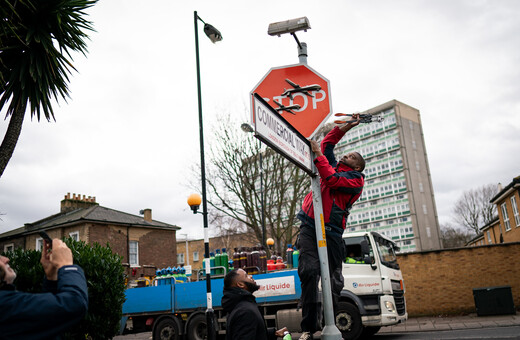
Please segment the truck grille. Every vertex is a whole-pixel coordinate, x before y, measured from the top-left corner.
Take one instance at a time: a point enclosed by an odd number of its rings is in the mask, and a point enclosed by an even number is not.
[[[404,295],[404,291],[395,291],[394,289],[393,296],[394,294],[394,299],[396,304],[396,308],[398,315],[404,315],[406,312],[406,308]]]

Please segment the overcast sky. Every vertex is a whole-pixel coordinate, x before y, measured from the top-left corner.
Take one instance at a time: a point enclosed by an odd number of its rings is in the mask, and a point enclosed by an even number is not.
[[[211,125],[218,113],[230,112],[240,121],[249,118],[249,93],[270,68],[298,63],[296,42],[291,36],[273,37],[267,35],[268,23],[307,16],[313,29],[297,34],[308,46],[308,65],[330,80],[333,112],[363,111],[395,98],[420,110],[440,224],[450,222],[453,203],[466,190],[488,184],[507,184],[520,173],[520,2],[496,0],[396,1],[172,1],[102,0],[87,12],[97,32],[91,34],[87,56],[74,55],[74,64],[79,72],[71,76],[70,89],[71,99],[54,104],[56,123],[26,119],[14,155],[0,180],[0,234],[59,212],[60,202],[67,192],[95,196],[99,205],[135,214],[144,208],[151,208],[154,219],[179,226],[191,238],[203,236],[202,215],[193,215],[185,201],[192,191],[188,186],[191,166],[200,162],[193,13],[196,9],[200,17],[220,30],[225,39],[213,45],[199,28],[203,109],[207,147],[211,142]],[[0,133],[3,139],[8,121],[0,121]]]

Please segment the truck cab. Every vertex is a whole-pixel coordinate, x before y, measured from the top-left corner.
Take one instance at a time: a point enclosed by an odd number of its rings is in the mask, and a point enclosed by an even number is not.
[[[378,233],[373,232],[363,232],[345,233],[343,237],[347,255],[342,269],[344,281],[344,287],[336,316],[336,324],[346,339],[356,339],[360,337],[368,337],[374,334],[383,326],[393,325],[407,320],[406,304],[405,306],[403,277],[397,260],[396,253],[399,249],[393,241]]]

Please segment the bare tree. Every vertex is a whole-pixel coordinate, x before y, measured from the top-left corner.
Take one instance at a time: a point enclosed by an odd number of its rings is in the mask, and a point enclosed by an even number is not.
[[[454,215],[454,220],[460,225],[476,234],[480,234],[480,228],[493,220],[497,213],[495,205],[489,202],[498,193],[498,187],[492,184],[488,184],[478,188],[465,191],[455,204],[453,211]]]
[[[463,247],[472,239],[473,235],[466,230],[459,229],[448,223],[440,225],[442,245],[443,243],[443,248],[454,248]]]
[[[283,253],[286,243],[293,243],[299,222],[296,217],[304,197],[310,187],[310,180],[304,172],[271,149],[263,146],[251,134],[243,132],[240,128],[241,122],[234,120],[228,115],[220,117],[212,135],[209,160],[206,165],[207,169],[207,178],[208,204],[213,208],[210,213],[214,215],[227,216],[243,224],[250,233],[261,243],[262,237],[262,227],[260,175],[260,153],[262,157],[264,206],[265,212],[266,238],[271,237],[275,240],[275,247],[274,251]]]

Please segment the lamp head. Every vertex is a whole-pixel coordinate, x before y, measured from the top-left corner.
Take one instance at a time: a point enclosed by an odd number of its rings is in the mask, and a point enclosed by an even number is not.
[[[212,42],[213,43],[215,43],[222,40],[222,36],[221,34],[216,28],[209,24],[205,23],[204,27],[204,31],[205,33]]]
[[[291,33],[291,34],[302,30],[306,31],[311,28],[309,21],[307,17],[298,18],[269,24],[268,30],[268,34],[272,36],[279,36],[282,34]]]
[[[266,241],[267,244],[270,249],[271,249],[271,248],[274,244],[274,239],[272,238],[268,238]]]
[[[198,194],[194,193],[189,196],[187,202],[195,215],[201,203],[201,196]]]
[[[245,132],[250,133],[254,132],[254,128],[250,125],[248,123],[244,123],[242,124],[241,125],[241,129]]]

